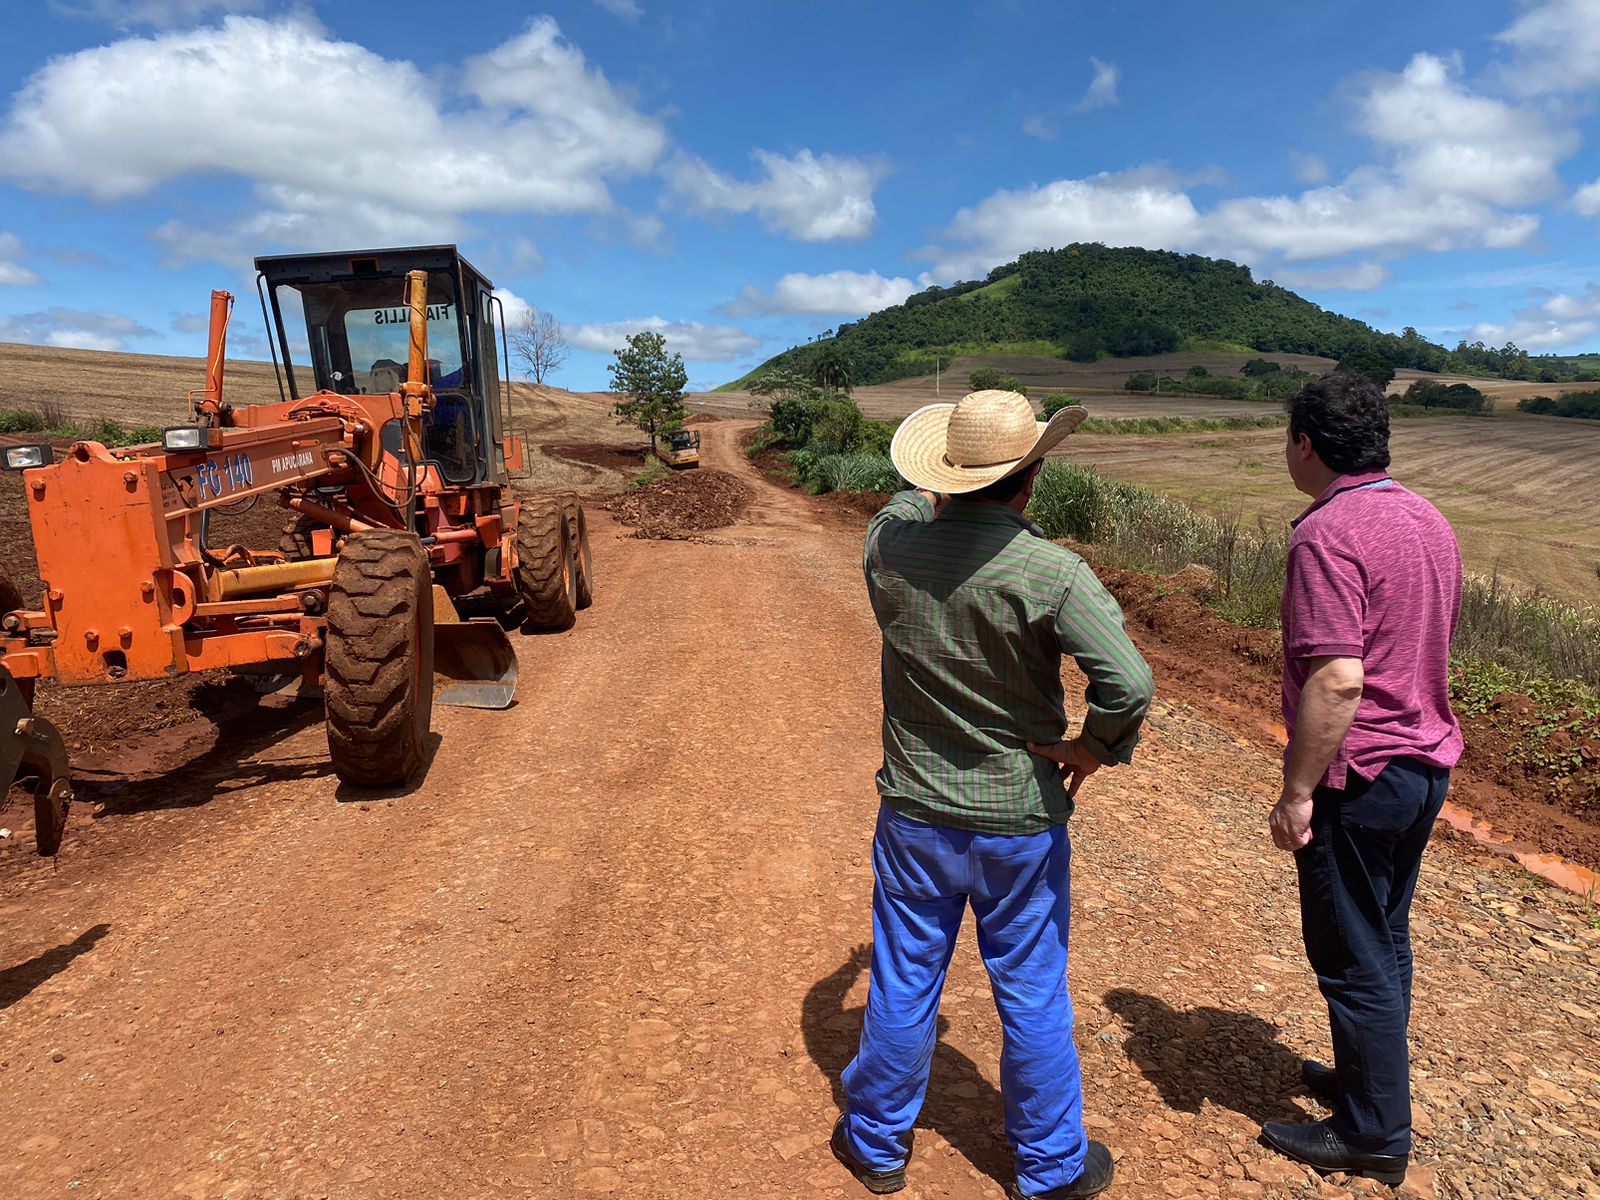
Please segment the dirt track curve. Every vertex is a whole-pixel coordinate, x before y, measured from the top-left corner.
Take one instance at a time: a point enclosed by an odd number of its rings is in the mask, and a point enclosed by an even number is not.
[[[572,632],[523,640],[519,705],[502,714],[436,709],[437,749],[424,781],[404,796],[349,800],[337,792],[314,706],[285,707],[235,753],[211,754],[158,775],[100,782],[128,797],[98,818],[79,812],[58,867],[11,855],[0,903],[0,1197],[346,1198],[864,1196],[825,1151],[839,1072],[851,1054],[863,1003],[878,719],[877,640],[858,573],[859,528],[750,472],[726,423],[704,426],[708,463],[747,475],[759,497],[741,525],[704,542],[632,540],[595,513],[596,602]],[[1119,1196],[1309,1197],[1358,1189],[1314,1180],[1253,1143],[1260,1119],[1318,1110],[1292,1087],[1299,1054],[1325,1052],[1319,1005],[1297,947],[1291,863],[1271,849],[1262,822],[1275,764],[1174,695],[1162,695],[1138,767],[1095,776],[1075,820],[1073,984],[1091,1130],[1121,1154]],[[1596,986],[1600,941],[1579,900],[1531,884],[1520,872],[1447,843],[1435,846],[1418,904],[1417,1065],[1420,1141],[1413,1191],[1451,1197],[1600,1196]],[[999,1029],[970,940],[958,952],[908,1197],[997,1197],[1009,1170],[996,1088]]]

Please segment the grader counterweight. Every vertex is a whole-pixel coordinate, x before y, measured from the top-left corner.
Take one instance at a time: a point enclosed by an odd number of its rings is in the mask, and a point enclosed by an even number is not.
[[[49,445],[6,448],[3,466],[21,470],[43,588],[40,608],[0,603],[0,679],[30,698],[35,680],[97,686],[219,668],[296,674],[323,689],[330,757],[340,779],[357,786],[388,786],[407,780],[424,761],[436,671],[446,680],[439,702],[503,708],[513,700],[517,660],[502,625],[567,629],[593,593],[585,518],[575,496],[518,499],[510,481],[525,474],[523,442],[513,431],[501,307],[489,282],[450,246],[258,258],[258,288],[280,387],[280,403],[234,407],[223,399],[223,360],[233,296],[213,292],[206,387],[191,399],[192,423],[168,428],[159,443],[120,449],[80,440],[57,462]],[[291,514],[277,548],[214,545],[212,517],[271,497]],[[10,781],[19,736],[0,726],[0,786]],[[462,619],[458,604],[490,615]]]

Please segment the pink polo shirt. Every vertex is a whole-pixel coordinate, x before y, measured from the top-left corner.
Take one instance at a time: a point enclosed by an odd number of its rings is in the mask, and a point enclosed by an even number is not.
[[[1459,613],[1462,579],[1460,552],[1450,525],[1430,502],[1392,481],[1385,472],[1340,476],[1294,523],[1281,611],[1284,652],[1283,713],[1292,739],[1309,659],[1326,656],[1359,657],[1364,664],[1364,690],[1352,727],[1321,782],[1328,788],[1345,788],[1349,770],[1373,780],[1391,759],[1406,756],[1437,767],[1453,767],[1462,753],[1461,729],[1449,705],[1448,652]]]

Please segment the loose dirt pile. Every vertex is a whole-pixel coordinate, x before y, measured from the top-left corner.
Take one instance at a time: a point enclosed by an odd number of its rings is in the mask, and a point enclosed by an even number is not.
[[[726,527],[737,520],[754,498],[751,488],[733,475],[713,469],[696,469],[637,489],[617,498],[609,508],[621,523],[634,527],[634,537],[663,540],[678,540],[702,531]]]

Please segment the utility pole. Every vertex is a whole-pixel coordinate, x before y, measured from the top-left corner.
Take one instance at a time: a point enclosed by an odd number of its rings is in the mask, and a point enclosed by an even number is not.
[[[936,394],[936,399],[940,394],[940,358],[936,353],[935,360]]]

